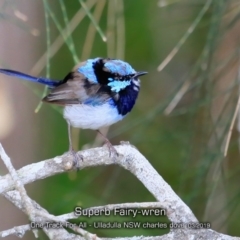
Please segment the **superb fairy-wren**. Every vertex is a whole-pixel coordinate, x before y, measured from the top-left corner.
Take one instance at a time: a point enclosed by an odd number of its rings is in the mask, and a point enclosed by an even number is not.
[[[63,114],[68,124],[69,150],[73,152],[70,127],[71,126],[78,128],[97,130],[104,138],[110,150],[116,151],[105,136],[100,133],[99,129],[113,124],[121,120],[130,112],[134,105],[140,89],[140,83],[139,76],[146,74],[146,72],[137,72],[126,62],[108,58],[94,58],[81,63],[61,81],[58,81],[41,77],[34,77],[17,71],[6,69],[0,69],[0,73],[39,83],[46,85],[50,88],[50,93],[41,100],[43,101],[64,106],[64,112]]]

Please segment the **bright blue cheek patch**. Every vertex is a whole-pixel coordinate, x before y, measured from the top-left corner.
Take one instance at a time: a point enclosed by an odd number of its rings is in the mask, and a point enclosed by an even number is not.
[[[107,62],[104,65],[106,68],[110,70],[110,72],[118,74],[124,76],[129,75],[137,73],[136,72],[129,64],[120,60],[111,60]]]
[[[118,92],[131,84],[131,81],[113,81],[107,84],[107,85],[111,87],[111,91]]]
[[[78,72],[82,73],[85,76],[90,80],[96,83],[98,83],[96,76],[93,70],[93,63],[94,63],[100,58],[96,58],[94,59],[90,59],[86,61],[85,65],[84,65],[79,68],[78,67]]]

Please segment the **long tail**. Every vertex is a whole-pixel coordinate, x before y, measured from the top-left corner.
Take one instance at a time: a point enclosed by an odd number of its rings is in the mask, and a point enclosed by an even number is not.
[[[27,74],[12,70],[6,69],[0,69],[0,73],[2,73],[11,76],[17,77],[28,81],[35,82],[49,86],[50,88],[58,86],[63,82],[61,81],[56,81],[49,79],[41,77],[35,77],[28,75]]]

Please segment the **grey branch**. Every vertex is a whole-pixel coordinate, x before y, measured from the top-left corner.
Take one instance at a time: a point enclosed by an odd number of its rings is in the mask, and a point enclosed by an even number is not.
[[[110,158],[108,149],[104,147],[91,149],[78,152],[83,158],[85,161],[79,160],[78,165],[80,169],[103,165],[117,164],[126,169],[136,176],[155,198],[159,202],[149,203],[132,203],[128,205],[128,207],[160,207],[166,210],[167,216],[170,221],[174,223],[197,223],[198,221],[190,209],[175,193],[172,189],[156,171],[142,154],[134,147],[127,143],[123,143],[120,145],[115,147],[120,156],[114,161]],[[74,170],[73,161],[73,156],[65,153],[64,155],[25,166],[17,171],[18,177],[23,185],[67,171]],[[162,240],[169,239],[211,239],[236,240],[240,238],[227,236],[216,232],[210,229],[199,229],[195,230],[185,228],[179,229],[170,229],[169,233],[165,235],[156,237],[144,237],[142,236],[130,238],[115,238],[119,240],[128,240],[139,239],[143,240],[162,239]],[[0,193],[22,210],[24,209],[19,193],[15,190],[15,185],[10,175],[9,174],[0,178]],[[38,213],[38,218],[42,217],[41,221],[45,222],[47,218],[53,219],[56,221],[64,221],[73,217],[73,213],[64,214],[56,217],[48,214],[46,210],[42,208],[31,200],[36,212],[43,211],[43,213]],[[81,239],[83,238],[74,234],[69,234],[64,228],[59,235],[60,228],[57,232],[52,232],[48,229],[46,232],[50,239],[61,239],[62,235],[67,237],[63,239]],[[27,225],[23,225],[21,230],[21,226],[1,232],[0,236],[15,233],[17,234],[28,230]],[[87,236],[93,239],[97,239],[99,238],[91,233]],[[116,205],[107,205],[108,208],[111,209],[122,204]],[[103,208],[104,206],[89,208],[92,209]],[[127,208],[127,203],[121,205]]]
[[[170,221],[175,222],[197,222],[196,218],[188,207],[175,193],[172,189],[156,171],[145,157],[134,147],[128,144],[123,144],[115,147],[120,156],[114,163],[109,156],[108,149],[104,147],[91,149],[77,153],[83,156],[84,161],[80,160],[78,164],[81,170],[83,168],[103,165],[118,164],[135,175],[161,204],[163,208],[167,211],[167,215]],[[73,166],[72,155],[66,154],[55,158],[35,163],[34,163],[24,167],[17,171],[20,179],[23,184],[27,184],[37,180],[46,178],[50,176],[70,170],[72,170]],[[0,193],[15,189],[14,188],[14,183],[12,180],[10,174],[0,178]]]
[[[16,189],[20,194],[22,201],[23,204],[26,210],[28,216],[33,222],[34,220],[34,209],[28,197],[25,189],[24,186],[21,181],[20,181],[15,169],[14,168],[10,159],[7,155],[1,144],[0,145],[0,155],[3,161],[11,176],[14,183],[14,185]],[[37,233],[35,230],[35,235],[37,238]]]
[[[50,214],[43,208],[37,203],[28,197],[28,201],[30,201],[34,209],[35,218],[34,222],[43,224],[50,221],[55,222],[61,222],[65,227],[67,224],[66,219],[60,218]],[[76,234],[71,234],[63,228],[53,229],[44,227],[43,230],[48,236],[51,239],[60,239],[58,240],[67,239],[65,240],[72,239],[85,239],[80,236],[74,235]],[[18,208],[24,212],[26,213],[25,207],[20,194],[15,190],[14,190],[3,194],[4,197],[11,202]],[[22,237],[25,233],[25,232],[29,230],[33,230],[30,225],[24,225],[22,230],[20,225],[17,229],[13,228],[5,231],[0,232],[0,237],[7,236],[13,234],[17,236]],[[86,231],[75,226],[70,229],[84,236],[88,237],[88,239],[100,240],[99,239],[95,234],[92,234]]]

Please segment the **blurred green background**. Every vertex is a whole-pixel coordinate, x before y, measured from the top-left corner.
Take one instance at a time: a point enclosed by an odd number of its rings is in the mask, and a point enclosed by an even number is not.
[[[240,18],[240,0],[130,0],[88,0],[84,1],[48,0],[39,1],[23,0],[0,0],[0,59],[1,67],[9,68],[35,75],[48,76],[54,79],[61,79],[80,61],[100,56],[123,59],[128,62],[138,71],[147,71],[148,75],[141,78],[141,91],[134,109],[124,120],[105,130],[112,144],[117,144],[121,141],[130,141],[151,163],[159,173],[192,210],[200,222],[211,222],[213,230],[233,235],[240,236],[239,221],[240,207],[239,203],[240,193],[239,129],[240,125],[238,104],[240,75],[239,60]],[[35,114],[35,111],[43,94],[43,87],[35,84],[30,84],[5,76],[0,76],[0,139],[16,168],[59,155],[67,151],[68,147],[67,126],[61,115],[61,109],[44,103]],[[133,175],[117,166],[108,166],[81,170],[77,172],[61,174],[26,186],[31,197],[53,214],[58,215],[72,211],[75,206],[89,207],[117,203],[154,201],[153,197]],[[7,217],[0,220],[0,231],[27,222],[26,217],[1,198],[0,214]],[[105,237],[144,235],[161,235],[169,231],[158,229],[98,229],[88,228],[89,231]],[[94,131],[74,129],[74,137],[75,149],[87,148],[103,144]],[[134,219],[117,217],[103,218],[90,218],[86,221],[131,221]],[[138,217],[136,221],[167,222],[165,217]],[[0,174],[4,176],[7,172],[1,163]],[[29,233],[29,240],[33,236]],[[42,233],[42,239],[46,238]]]

